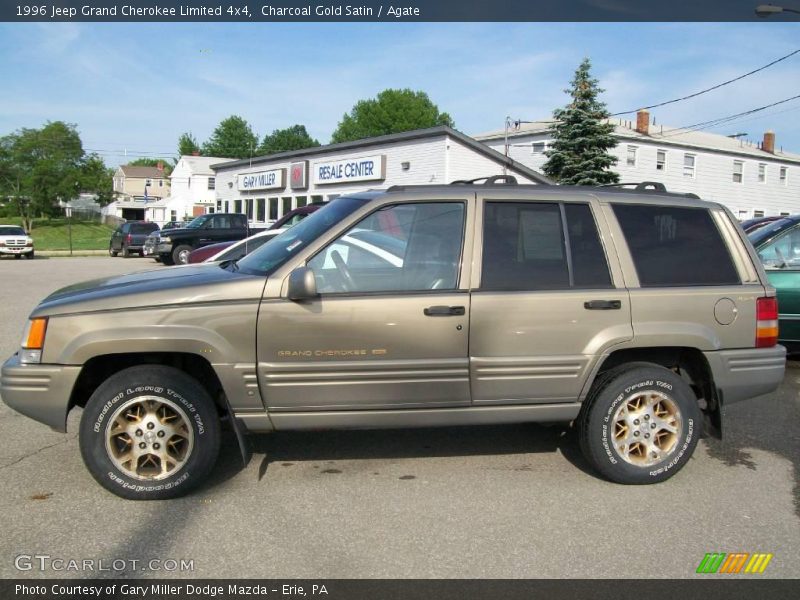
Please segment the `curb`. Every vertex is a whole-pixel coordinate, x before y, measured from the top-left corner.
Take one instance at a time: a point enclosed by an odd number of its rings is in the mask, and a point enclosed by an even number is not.
[[[109,256],[108,251],[106,250],[74,250],[71,255],[69,250],[40,250],[36,249],[36,256],[62,257],[100,256]]]

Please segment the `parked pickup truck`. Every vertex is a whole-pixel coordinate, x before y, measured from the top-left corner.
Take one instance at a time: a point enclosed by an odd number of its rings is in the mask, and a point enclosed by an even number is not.
[[[152,256],[167,265],[180,264],[187,264],[189,255],[193,250],[208,245],[226,241],[238,241],[256,233],[261,230],[248,228],[247,215],[236,213],[217,213],[199,216],[190,222],[186,227],[175,229],[164,229],[149,236],[145,242],[144,251],[145,256]]]

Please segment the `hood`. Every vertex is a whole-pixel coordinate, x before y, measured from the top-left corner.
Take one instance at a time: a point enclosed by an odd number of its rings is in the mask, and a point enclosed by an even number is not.
[[[146,308],[150,306],[162,308],[169,305],[184,306],[209,303],[225,303],[260,300],[266,280],[263,276],[255,276],[221,268],[218,263],[169,267],[123,275],[91,280],[60,289],[44,299],[34,311],[31,316],[48,316],[71,313]]]

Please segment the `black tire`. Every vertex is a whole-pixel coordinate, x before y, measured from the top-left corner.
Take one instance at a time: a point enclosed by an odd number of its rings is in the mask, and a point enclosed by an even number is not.
[[[129,248],[124,243],[121,248],[121,256],[124,258],[130,258],[131,254],[131,252]]]
[[[109,248],[109,255],[112,257],[116,257],[118,253],[117,251],[112,248],[114,247],[110,245]]]
[[[158,263],[162,262],[162,260],[160,256],[159,255],[155,255],[154,257],[153,255],[153,260]]]
[[[32,251],[26,255],[26,258],[29,260],[33,260],[35,257],[35,253],[36,252]]]
[[[188,264],[188,254],[192,252],[192,247],[188,245],[180,245],[173,249],[172,256],[173,263],[177,265]]]
[[[666,480],[679,471],[691,457],[702,433],[702,416],[696,397],[687,383],[678,375],[663,367],[649,363],[632,363],[611,370],[596,381],[584,405],[578,420],[580,445],[585,458],[607,479],[621,484],[651,484]],[[627,417],[621,413],[636,407],[639,402],[646,403],[649,396],[656,405],[634,411]],[[624,457],[621,448],[629,449],[629,458]],[[675,432],[661,427],[667,423]],[[664,457],[657,456],[663,449]]]
[[[203,482],[212,470],[219,452],[220,438],[220,426],[218,413],[210,396],[196,380],[175,368],[157,365],[143,365],[129,368],[112,375],[99,386],[87,403],[81,418],[79,442],[84,463],[98,483],[117,496],[134,500],[167,499],[184,495]],[[137,473],[115,463],[112,450],[107,449],[107,437],[118,410],[121,420],[130,423],[142,422],[142,427],[126,439],[141,440],[136,445],[144,444],[149,456],[156,456],[159,441],[163,444],[162,454],[168,454],[166,441],[174,442],[177,437],[168,433],[161,438],[166,423],[185,423],[186,427],[176,439],[183,444],[182,456],[169,455],[176,460],[174,472],[165,476],[160,475],[159,466],[154,465],[155,473],[145,471],[146,458],[137,459]],[[155,407],[165,407],[178,417],[161,420]],[[138,419],[124,419],[126,407],[143,416]],[[154,412],[141,413],[139,406],[150,407]],[[144,423],[156,423],[151,430]],[[127,442],[123,441],[121,448],[127,451]],[[127,434],[118,434],[116,438],[108,438],[117,440]],[[148,397],[147,401],[138,399]]]
[[[169,255],[160,255],[161,262],[165,265],[170,266],[174,265],[174,263],[171,254]]]
[[[22,255],[20,254],[16,254],[15,253],[14,258],[18,260],[19,259],[21,259]]]

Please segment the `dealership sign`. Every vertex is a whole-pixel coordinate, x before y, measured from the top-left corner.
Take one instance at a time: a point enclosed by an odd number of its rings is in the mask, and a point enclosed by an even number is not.
[[[247,173],[238,175],[238,190],[242,191],[261,190],[265,189],[284,188],[284,169],[271,170],[251,173]]]
[[[375,155],[328,162],[318,162],[313,164],[313,183],[319,185],[343,183],[376,180],[381,180],[385,178],[385,155]]]

